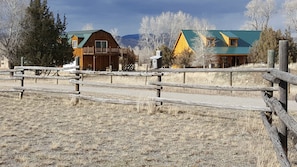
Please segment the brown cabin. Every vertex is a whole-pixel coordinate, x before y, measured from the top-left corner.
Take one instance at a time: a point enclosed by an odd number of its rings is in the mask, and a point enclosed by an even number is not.
[[[112,70],[118,70],[119,66],[120,48],[118,44],[111,34],[103,30],[88,30],[84,31],[76,31],[68,32],[68,36],[70,37],[72,46],[74,50],[72,56],[80,58],[80,69],[85,70],[89,70],[100,71],[108,69],[112,66]]]

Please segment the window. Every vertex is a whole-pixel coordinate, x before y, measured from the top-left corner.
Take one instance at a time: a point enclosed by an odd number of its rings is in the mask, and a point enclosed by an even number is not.
[[[72,40],[72,48],[77,48],[78,42],[77,40]]]
[[[207,40],[207,44],[205,44],[209,47],[215,46],[215,39],[213,38],[208,38]]]
[[[237,39],[230,39],[230,46],[238,46],[238,44]]]
[[[103,40],[96,40],[95,43],[95,49],[96,53],[106,53],[107,51],[108,46],[108,42]]]

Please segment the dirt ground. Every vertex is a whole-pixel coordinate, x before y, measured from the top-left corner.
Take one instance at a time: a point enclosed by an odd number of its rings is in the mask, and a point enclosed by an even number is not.
[[[229,110],[219,110],[211,108],[193,107],[175,107],[167,105],[155,109],[153,105],[144,106],[140,104],[135,106],[129,106],[105,104],[81,100],[78,105],[73,106],[69,97],[64,96],[27,93],[23,99],[19,100],[17,94],[10,94],[0,93],[0,106],[1,110],[0,119],[0,166],[178,166],[276,166],[277,163],[272,145],[263,126],[258,112]]]

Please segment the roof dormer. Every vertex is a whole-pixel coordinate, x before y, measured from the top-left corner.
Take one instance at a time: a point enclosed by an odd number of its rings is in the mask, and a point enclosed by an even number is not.
[[[226,44],[230,47],[237,47],[238,45],[238,41],[239,37],[234,34],[230,32],[226,31],[227,32],[220,32],[220,33],[222,36]]]
[[[208,36],[206,39],[207,40],[206,45],[208,47],[214,47],[215,45],[215,41],[217,40],[213,37],[209,38]]]
[[[215,42],[216,40],[215,36],[211,35],[213,34],[207,33],[203,33],[199,32],[200,37],[205,45],[205,46],[210,47],[211,47],[215,46]]]

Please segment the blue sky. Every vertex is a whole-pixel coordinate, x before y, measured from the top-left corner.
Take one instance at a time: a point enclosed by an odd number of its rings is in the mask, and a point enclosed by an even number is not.
[[[245,7],[249,0],[48,0],[48,5],[51,11],[55,13],[65,14],[67,19],[67,31],[80,30],[88,26],[97,29],[102,29],[109,31],[112,29],[118,29],[119,35],[136,34],[140,27],[141,19],[145,16],[157,16],[164,12],[170,11],[174,13],[181,11],[199,19],[206,19],[218,29],[239,29],[244,23],[246,19],[244,15]],[[285,27],[280,14],[271,19],[270,25],[277,29]],[[276,0],[280,2],[284,0]]]

